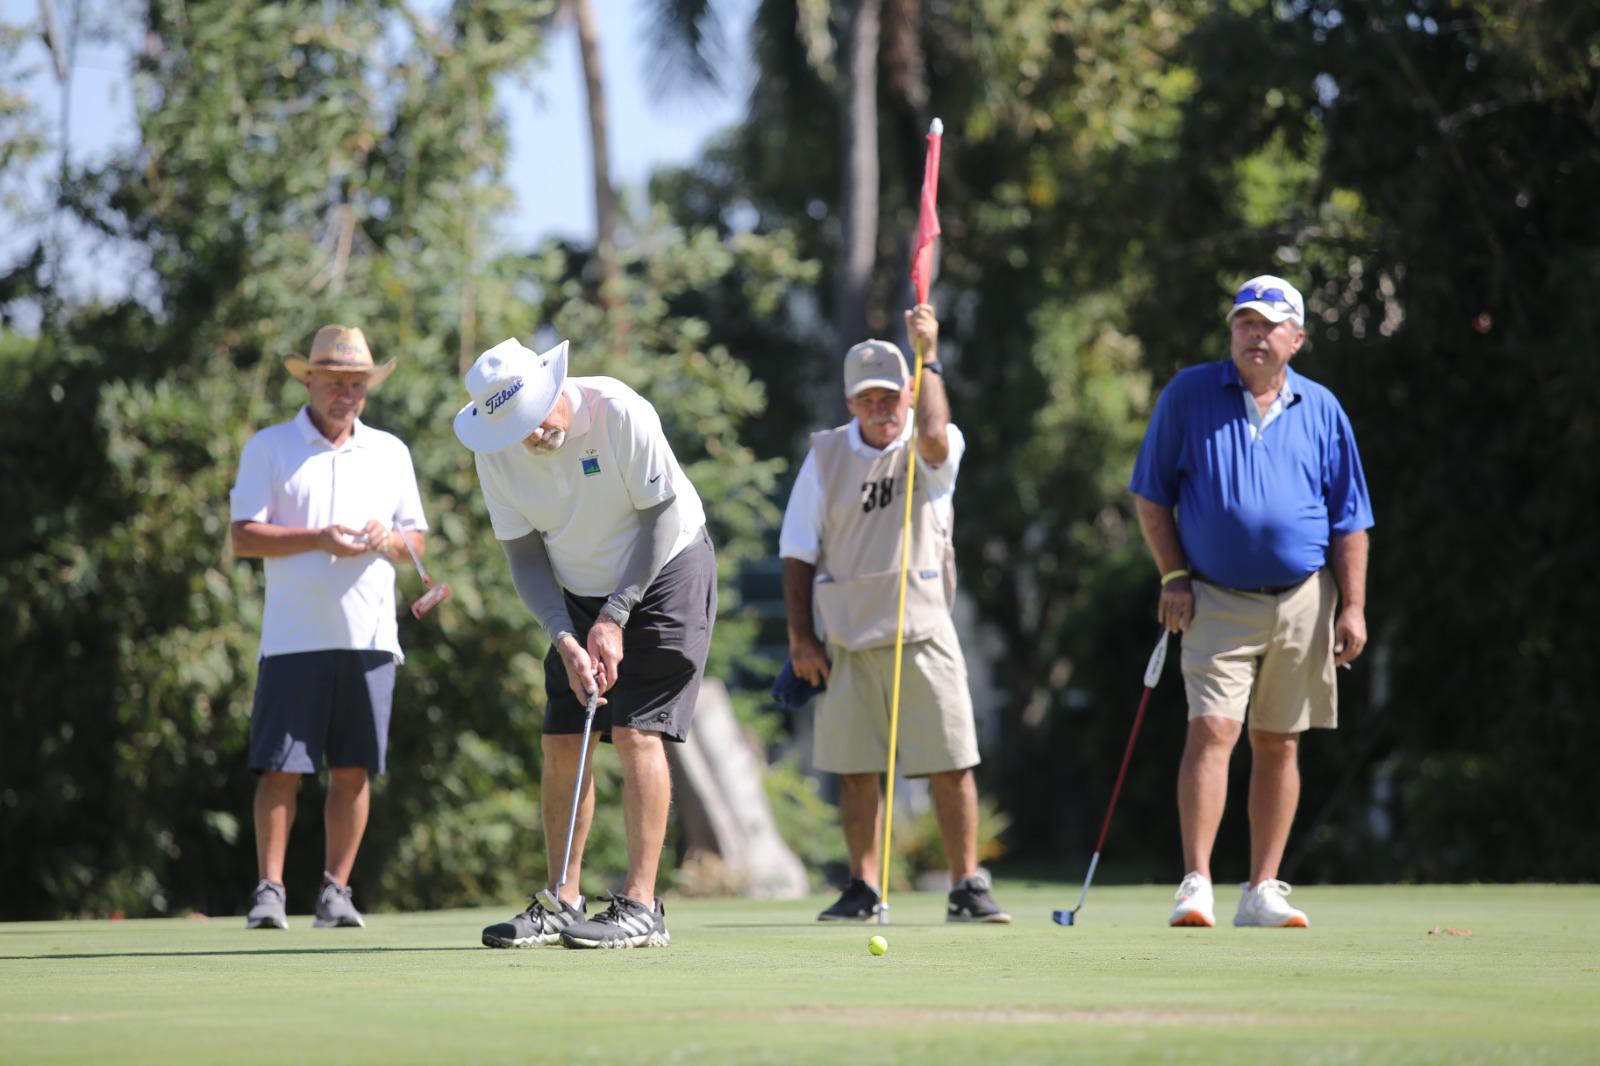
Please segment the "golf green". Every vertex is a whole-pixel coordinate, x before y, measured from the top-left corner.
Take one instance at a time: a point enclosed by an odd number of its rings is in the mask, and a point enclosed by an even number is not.
[[[54,1062],[268,1063],[589,1062],[1151,1062],[1420,1064],[1595,1062],[1600,1059],[1600,888],[1592,886],[1303,886],[1292,899],[1312,917],[1308,930],[1235,929],[1228,925],[1236,893],[1219,888],[1217,929],[1168,929],[1169,887],[1095,887],[1074,928],[1052,925],[1049,911],[1076,900],[1077,886],[1002,881],[995,894],[1017,917],[1011,926],[947,925],[940,894],[897,893],[888,928],[818,924],[822,897],[796,902],[668,899],[669,949],[636,951],[490,950],[478,946],[479,929],[516,909],[370,915],[366,930],[313,930],[308,916],[294,915],[288,932],[245,932],[241,918],[0,924],[0,1063]],[[883,957],[867,951],[874,932],[889,939]]]

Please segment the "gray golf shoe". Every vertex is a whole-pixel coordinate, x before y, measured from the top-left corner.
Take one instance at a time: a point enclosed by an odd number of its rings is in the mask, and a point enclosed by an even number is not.
[[[965,879],[954,886],[949,893],[946,918],[947,922],[972,923],[1007,924],[1012,922],[1011,916],[993,900],[989,883],[979,875]]]
[[[251,905],[247,913],[247,929],[271,929],[286,930],[288,926],[286,915],[286,892],[282,884],[262,879],[253,891]]]
[[[561,900],[559,910],[547,910],[538,896],[531,900],[527,909],[508,920],[488,926],[482,931],[482,944],[492,948],[526,948],[556,944],[565,928],[584,921],[585,898],[580,896],[576,904]]]
[[[325,879],[317,900],[314,928],[364,927],[364,918],[353,905],[351,888],[347,885],[341,886]]]
[[[665,947],[670,944],[670,935],[665,926],[663,905],[659,897],[655,899],[653,908],[635,899],[613,894],[606,910],[591,919],[571,925],[560,934],[561,943],[569,948],[612,948]]]

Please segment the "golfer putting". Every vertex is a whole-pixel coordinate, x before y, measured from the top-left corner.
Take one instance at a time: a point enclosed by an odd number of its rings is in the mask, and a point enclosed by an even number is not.
[[[677,462],[653,406],[623,383],[609,377],[568,377],[568,343],[539,354],[510,338],[483,353],[464,377],[471,400],[454,419],[457,437],[472,451],[492,526],[504,549],[516,593],[552,639],[544,664],[546,701],[540,805],[550,868],[546,884],[514,918],[484,928],[481,941],[488,947],[665,947],[671,942],[655,883],[666,830],[671,788],[664,743],[686,740],[706,660],[717,603],[715,559],[699,497]],[[584,848],[594,809],[592,762],[599,741],[611,742],[621,760],[628,866],[621,890],[591,919],[579,890]]]

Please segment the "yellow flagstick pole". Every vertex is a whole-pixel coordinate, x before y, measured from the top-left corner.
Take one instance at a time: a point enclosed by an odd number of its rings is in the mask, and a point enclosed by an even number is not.
[[[923,361],[921,346],[914,343],[914,370],[911,411],[912,429],[908,442],[904,497],[905,501],[899,583],[888,758],[885,789],[886,797],[880,880],[880,908],[878,912],[878,924],[889,924],[889,894],[897,738],[903,656],[905,612],[911,537],[912,503],[916,470],[917,419]]]
[[[900,567],[889,742],[885,789],[886,798],[881,855],[879,924],[889,924],[889,897],[898,725],[904,648],[905,618],[917,449],[917,430],[924,351],[913,334],[914,367],[911,412],[912,424],[907,446],[907,468],[904,491],[904,518]],[[932,271],[932,243],[939,233],[936,205],[938,172],[943,130],[943,122],[935,117],[929,125],[916,243],[912,261],[911,278],[919,304],[927,303]]]

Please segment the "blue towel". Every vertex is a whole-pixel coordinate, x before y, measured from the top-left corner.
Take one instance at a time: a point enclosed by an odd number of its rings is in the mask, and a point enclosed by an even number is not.
[[[785,709],[796,710],[803,708],[812,698],[823,690],[825,686],[818,686],[799,677],[794,671],[792,659],[787,659],[770,691],[771,698]]]

